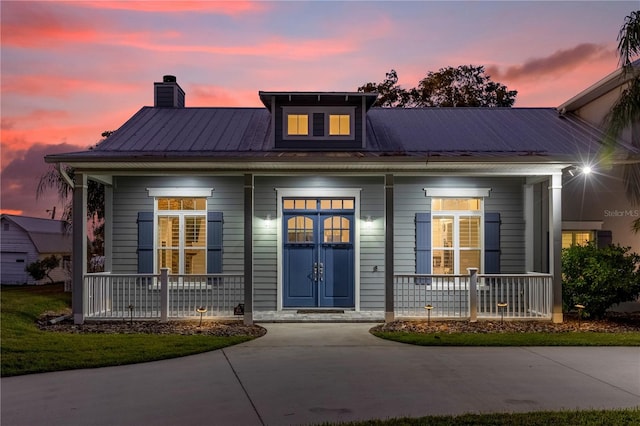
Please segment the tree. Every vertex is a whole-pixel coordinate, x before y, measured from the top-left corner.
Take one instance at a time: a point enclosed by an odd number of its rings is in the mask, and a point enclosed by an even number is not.
[[[625,129],[640,123],[640,66],[634,63],[634,58],[640,57],[640,11],[635,11],[626,17],[618,35],[618,48],[619,62],[622,68],[623,75],[629,79],[628,85],[622,92],[605,118],[605,145],[609,151],[613,150],[617,144],[618,138]],[[640,205],[640,164],[627,164],[623,166],[623,178],[627,199],[634,205]],[[632,132],[632,145],[640,150],[640,127]],[[632,228],[636,233],[640,233],[640,217],[632,223]]]
[[[398,80],[397,72],[393,69],[388,73],[386,73],[386,79],[381,83],[377,83],[369,82],[358,88],[358,92],[371,93],[378,93],[379,97],[376,101],[376,105],[382,107],[404,107],[411,106],[411,101],[412,101],[410,92],[402,88],[397,84]]]
[[[60,259],[54,255],[49,256],[44,258],[36,261],[26,266],[25,271],[29,273],[37,282],[45,277],[46,277],[50,280],[53,285],[54,281],[50,275],[50,272],[59,266],[60,262]]]
[[[503,84],[491,81],[490,76],[486,75],[484,66],[462,65],[456,68],[450,67],[442,68],[436,72],[431,71],[419,82],[417,87],[406,90],[397,85],[398,77],[396,71],[392,70],[386,74],[386,79],[381,83],[367,83],[358,88],[358,92],[376,92],[380,94],[376,105],[384,107],[512,107],[518,91],[510,90]]]

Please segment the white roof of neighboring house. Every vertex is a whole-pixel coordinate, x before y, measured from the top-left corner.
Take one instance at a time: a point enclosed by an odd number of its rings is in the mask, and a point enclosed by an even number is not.
[[[629,81],[634,76],[630,73],[625,73],[623,68],[619,68],[613,72],[557,107],[558,111],[563,111],[570,112],[578,109],[609,92]],[[639,59],[630,64],[635,68],[640,68],[640,59]]]
[[[10,221],[24,230],[29,236],[37,250],[40,254],[51,253],[71,253],[72,249],[72,239],[70,231],[68,228],[68,223],[64,221],[29,217],[15,215],[3,214],[1,217]]]

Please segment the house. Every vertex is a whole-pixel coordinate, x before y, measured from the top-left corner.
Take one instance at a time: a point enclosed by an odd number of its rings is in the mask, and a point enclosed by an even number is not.
[[[60,266],[49,274],[56,283],[70,280],[69,271],[72,248],[71,237],[67,222],[63,221],[37,218],[6,214],[1,214],[0,219],[0,236],[1,254],[0,283],[5,284],[41,284],[51,282],[46,278],[36,282],[25,270],[26,266],[36,261],[52,255],[57,256],[61,261]]]
[[[108,138],[91,150],[46,156],[47,162],[74,167],[74,255],[86,258],[85,222],[87,180],[92,179],[105,184],[105,274],[87,274],[85,265],[74,263],[74,320],[80,323],[86,319],[125,316],[167,319],[199,315],[222,316],[242,314],[245,321],[380,320],[428,315],[461,318],[541,318],[562,321],[560,258],[562,235],[562,190],[564,179],[599,152],[602,133],[573,114],[559,114],[555,108],[436,108],[390,109],[373,107],[377,94],[345,92],[258,92],[263,108],[192,108],[185,106],[185,94],[174,76],[166,76],[154,85],[154,106],[142,108]],[[638,159],[639,151],[630,147],[618,157]]]
[[[594,165],[599,169],[594,177],[586,180],[570,178],[565,181],[563,192],[563,244],[587,241],[598,241],[600,245],[612,242],[628,247],[636,253],[640,253],[640,235],[631,232],[631,223],[640,217],[640,205],[631,204],[625,195],[623,175],[626,171],[636,178],[632,185],[640,188],[640,165],[635,157],[631,156],[627,161],[620,157],[618,164],[601,163]],[[559,106],[558,110],[564,114],[573,114],[596,128],[602,128],[606,116],[633,77],[632,73],[625,73],[621,67]],[[640,122],[624,130],[620,138],[623,142],[640,149]],[[632,63],[633,68],[640,69],[640,59]]]

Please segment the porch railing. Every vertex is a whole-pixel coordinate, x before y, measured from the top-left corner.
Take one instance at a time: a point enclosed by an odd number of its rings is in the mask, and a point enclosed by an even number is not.
[[[394,308],[396,317],[404,317],[468,319],[472,320],[494,318],[517,319],[550,319],[552,314],[552,276],[548,274],[478,274],[473,269],[469,275],[402,274],[394,276]]]
[[[230,317],[234,315],[234,308],[244,301],[244,275],[230,274],[186,275],[152,274],[121,274],[99,273],[97,274],[87,274],[84,279],[84,307],[85,317],[95,319],[159,319],[200,317],[199,307],[204,309],[203,317]]]

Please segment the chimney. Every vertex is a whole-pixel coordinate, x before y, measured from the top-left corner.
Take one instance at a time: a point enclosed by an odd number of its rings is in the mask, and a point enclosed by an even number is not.
[[[154,107],[179,108],[185,108],[185,93],[179,85],[178,85],[176,77],[172,75],[165,75],[162,82],[154,82]]]

